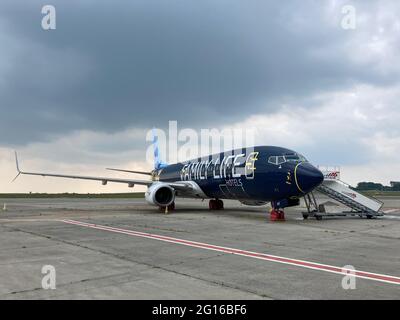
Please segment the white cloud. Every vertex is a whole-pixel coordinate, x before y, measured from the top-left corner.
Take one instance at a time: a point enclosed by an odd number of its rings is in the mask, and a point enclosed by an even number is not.
[[[79,131],[47,143],[34,143],[18,150],[22,169],[32,171],[48,172],[94,176],[106,176],[126,178],[143,178],[143,176],[106,171],[104,167],[116,167],[146,171],[151,170],[151,165],[146,162],[144,151],[139,147],[135,146],[135,142],[139,142],[144,133],[139,130],[132,129],[119,132],[115,134],[98,133],[90,131]],[[146,189],[140,186],[130,189],[124,184],[111,183],[104,187],[99,182],[27,176],[22,176],[12,184],[11,182],[16,174],[14,152],[11,148],[1,147],[0,152],[0,193],[11,192],[76,192],[80,193],[95,192],[121,192],[142,191]],[[111,147],[114,143],[116,151]],[[101,150],[109,150],[109,154]]]
[[[400,28],[400,3],[397,1],[376,2],[372,1],[352,1],[342,0],[340,1],[332,1],[326,6],[321,18],[324,24],[317,26],[323,30],[328,27],[332,30],[336,30],[335,35],[341,37],[341,41],[333,41],[329,44],[323,47],[315,48],[311,51],[314,57],[325,60],[330,58],[332,62],[338,62],[337,57],[350,61],[353,66],[364,66],[366,71],[373,71],[382,76],[400,73],[400,66],[398,59],[400,52],[399,34]],[[341,10],[344,5],[352,5],[356,10],[356,28],[353,30],[344,30],[341,26],[341,20],[344,16]],[[308,25],[312,26],[312,22],[308,21]]]
[[[400,152],[400,131],[398,127],[400,120],[400,108],[396,108],[400,94],[400,85],[389,88],[379,88],[366,85],[357,85],[346,91],[322,93],[309,99],[314,103],[318,101],[320,106],[307,109],[307,105],[289,106],[280,106],[278,113],[254,115],[239,123],[234,124],[233,127],[253,128],[257,130],[257,144],[272,145],[278,145],[290,148],[302,153],[316,164],[325,165],[338,165],[343,167],[343,179],[352,184],[368,179],[388,184],[389,179],[398,179],[398,156]],[[370,166],[371,170],[365,170]],[[311,102],[306,100],[306,104]]]
[[[321,93],[297,105],[279,105],[277,113],[253,115],[242,121],[222,128],[238,128],[255,129],[255,144],[284,146],[302,153],[316,164],[327,165],[340,165],[343,169],[342,179],[353,184],[365,180],[372,180],[386,183],[390,180],[398,179],[398,157],[400,150],[400,132],[397,125],[400,121],[400,108],[395,108],[400,92],[400,85],[387,88],[379,88],[366,85],[357,85],[345,91]],[[126,177],[131,175],[108,172],[103,169],[108,166],[114,166],[142,170],[151,170],[151,163],[146,162],[145,151],[149,144],[145,140],[146,130],[130,129],[111,134],[88,131],[77,131],[71,134],[46,143],[33,143],[19,150],[23,167],[30,170],[101,176],[106,175]],[[106,187],[94,182],[45,178],[44,182],[41,177],[22,177],[13,184],[9,183],[15,174],[15,164],[11,148],[0,148],[0,192],[26,192],[30,191],[41,192],[129,192],[125,185],[110,184]],[[135,191],[144,189],[138,186]],[[317,106],[310,108],[309,103]]]
[[[388,132],[377,132],[370,137],[363,139],[363,141],[367,147],[371,148],[375,155],[375,157],[379,162],[388,161],[393,161],[396,165],[396,161],[400,163],[396,158],[400,155],[400,136],[398,135],[394,136],[390,136]]]
[[[145,130],[126,129],[110,134],[102,131],[138,124],[142,126],[180,117],[179,126],[186,127],[198,119],[204,121],[203,128],[219,122],[222,128],[255,128],[257,144],[282,145],[299,151],[316,163],[343,166],[343,180],[353,183],[363,180],[373,180],[386,183],[392,179],[397,179],[400,144],[400,85],[396,84],[400,78],[399,1],[361,1],[332,0],[319,7],[313,1],[297,2],[274,6],[238,6],[219,24],[206,10],[210,30],[225,31],[208,39],[210,32],[207,28],[193,36],[193,30],[203,30],[204,22],[200,13],[192,25],[183,19],[174,20],[171,14],[164,24],[172,27],[166,35],[172,36],[171,46],[164,44],[164,35],[155,27],[143,32],[134,24],[125,29],[134,46],[128,46],[126,35],[106,30],[114,45],[103,47],[103,40],[91,47],[87,41],[87,29],[78,27],[87,25],[86,13],[103,15],[95,10],[83,11],[81,16],[71,7],[68,12],[77,22],[69,32],[55,41],[30,33],[29,18],[0,33],[0,40],[5,48],[0,61],[0,92],[4,102],[9,95],[9,103],[3,103],[2,115],[5,144],[24,143],[51,138],[46,142],[33,142],[19,149],[23,166],[30,169],[91,175],[105,175],[104,167],[111,166],[148,170],[152,165],[145,160]],[[92,182],[24,177],[10,185],[16,169],[12,149],[3,145],[0,149],[0,192],[48,191],[57,192],[71,192],[130,191],[125,186],[111,185],[104,187]],[[342,5],[355,5],[357,12],[357,29],[347,31],[341,28]],[[31,11],[14,11],[10,0],[8,23],[17,21],[12,13],[24,14]],[[243,121],[227,125],[229,115],[244,115]],[[284,96],[291,96],[296,102],[277,103],[274,111],[271,101],[282,101]],[[253,115],[259,100],[265,101],[265,111]],[[121,21],[142,21],[130,17],[138,11],[128,11]],[[166,50],[157,51],[158,46],[146,48],[149,39],[156,45],[158,40]],[[186,50],[179,50],[182,39],[187,39]],[[77,128],[96,128],[91,130],[71,131]],[[153,69],[161,71],[150,78]],[[137,48],[144,49],[142,59]],[[35,100],[37,109],[29,109]],[[26,133],[19,139],[13,139],[20,133]],[[41,110],[42,100],[48,103]],[[45,100],[49,92],[53,99]],[[220,11],[227,9],[223,3]],[[5,19],[0,26],[7,25]]]

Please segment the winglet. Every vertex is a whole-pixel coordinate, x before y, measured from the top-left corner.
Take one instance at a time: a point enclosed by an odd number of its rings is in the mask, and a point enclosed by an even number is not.
[[[15,157],[16,165],[18,173],[20,173],[21,172],[19,168],[18,156],[16,150],[15,153]]]
[[[21,173],[19,166],[18,158],[17,153],[15,150],[15,156],[16,166],[18,173],[14,179],[11,181],[13,182],[18,178]]]

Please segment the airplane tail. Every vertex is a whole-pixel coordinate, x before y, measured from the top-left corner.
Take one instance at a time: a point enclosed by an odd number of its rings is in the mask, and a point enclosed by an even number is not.
[[[158,137],[154,128],[153,129],[153,138],[154,156],[154,169],[157,170],[161,169],[167,166],[168,164],[162,161],[160,158],[159,152]]]
[[[153,142],[152,142],[154,150],[154,170],[159,170],[167,166],[168,166],[168,164],[162,161],[159,154],[158,136],[157,136],[155,127],[152,130]],[[108,170],[120,172],[124,172],[138,174],[149,175],[153,175],[152,171],[149,172],[132,170],[121,169],[113,168],[105,168]]]

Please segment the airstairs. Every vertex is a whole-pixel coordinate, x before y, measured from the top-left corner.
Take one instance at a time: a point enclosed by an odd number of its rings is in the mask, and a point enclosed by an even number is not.
[[[354,215],[358,215],[361,217],[365,216],[368,218],[384,215],[380,210],[384,204],[375,198],[366,196],[354,190],[346,183],[340,180],[340,168],[336,167],[318,167],[324,175],[324,182],[315,190],[346,206],[352,210],[348,212],[332,213],[326,213],[323,205],[318,205],[318,204],[313,193],[307,194],[304,198],[307,209],[307,213],[303,213],[303,217],[314,216],[318,219],[322,218],[322,216]]]

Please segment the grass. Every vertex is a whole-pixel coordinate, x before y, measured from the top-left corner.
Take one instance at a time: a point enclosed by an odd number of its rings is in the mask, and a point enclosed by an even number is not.
[[[0,193],[0,198],[76,198],[80,199],[85,198],[85,199],[90,198],[109,199],[124,198],[144,198],[144,192],[134,192],[132,193],[99,193],[93,194],[89,193],[85,194],[75,193],[59,193],[55,194],[47,193]]]
[[[355,190],[357,191],[368,196],[374,196],[372,197],[381,196],[392,196],[396,197],[400,196],[400,191],[388,191],[370,190]]]

